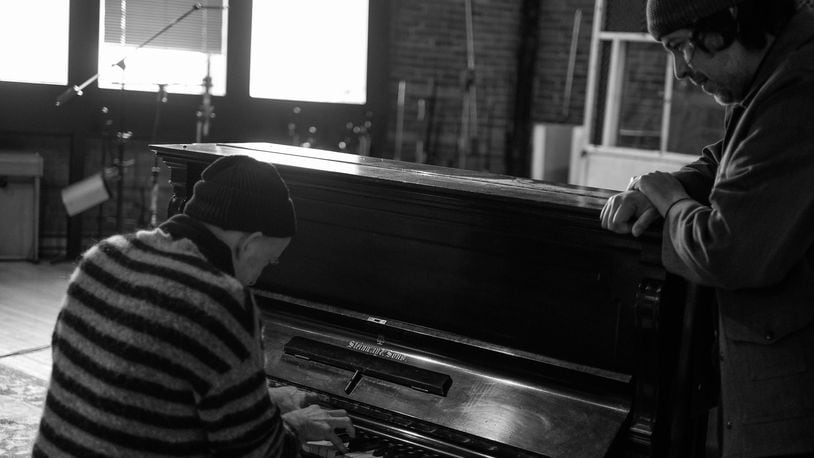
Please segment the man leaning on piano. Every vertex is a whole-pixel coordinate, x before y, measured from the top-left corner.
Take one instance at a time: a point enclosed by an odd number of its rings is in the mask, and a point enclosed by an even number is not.
[[[629,190],[610,198],[601,213],[602,226],[616,232],[638,234],[657,218],[664,217],[662,255],[665,268],[697,283],[716,288],[721,394],[719,437],[723,456],[813,456],[814,450],[814,165],[814,13],[794,0],[649,0],[646,8],[649,31],[672,54],[676,78],[688,78],[728,108],[722,141],[706,147],[698,160],[673,174],[655,172],[632,181]]]
[[[295,212],[287,187],[273,166],[242,155],[219,158],[205,170],[182,214],[174,216],[154,230],[110,237],[87,251],[72,275],[53,335],[53,368],[44,409],[32,455],[37,456],[298,456],[304,441],[330,441],[341,451],[346,450],[337,430],[352,437],[355,431],[345,411],[322,408],[303,392],[291,387],[267,389],[258,312],[248,289],[268,264],[277,262],[296,232]]]

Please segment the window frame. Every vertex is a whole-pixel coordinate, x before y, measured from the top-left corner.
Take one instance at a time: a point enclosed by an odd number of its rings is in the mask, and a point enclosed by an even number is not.
[[[584,141],[583,150],[589,154],[604,154],[633,156],[645,159],[654,159],[679,164],[685,164],[695,158],[690,154],[668,151],[674,82],[671,59],[666,59],[664,74],[664,88],[662,100],[662,115],[658,150],[615,146],[618,132],[628,43],[647,43],[661,45],[647,33],[604,31],[602,27],[607,0],[596,0],[594,14],[584,119]],[[602,129],[602,137],[599,144],[593,143],[593,121],[598,104],[597,96],[600,82],[600,64],[602,56],[602,42],[610,43],[611,49],[609,59],[608,76],[605,89],[604,111],[601,115]]]

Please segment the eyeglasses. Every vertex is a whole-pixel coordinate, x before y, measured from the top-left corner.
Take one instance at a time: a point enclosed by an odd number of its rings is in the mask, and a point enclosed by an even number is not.
[[[673,55],[674,59],[678,59],[680,55],[686,64],[690,65],[695,53],[696,48],[691,39],[687,39],[675,44],[668,43],[663,46]]]

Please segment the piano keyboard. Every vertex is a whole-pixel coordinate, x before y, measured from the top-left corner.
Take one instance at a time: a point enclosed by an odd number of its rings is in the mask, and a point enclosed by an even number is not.
[[[303,448],[303,457],[338,458],[345,457],[350,458],[367,457],[406,458],[427,457],[436,458],[454,456],[437,450],[409,442],[404,439],[394,437],[364,429],[356,428],[356,437],[346,441],[345,445],[349,452],[345,454],[341,454],[330,441],[314,441],[306,443]]]
[[[517,458],[548,458],[544,455],[537,454],[455,430],[347,399],[310,389],[304,386],[285,382],[273,376],[266,376],[270,387],[290,385],[318,395],[324,400],[320,403],[328,407],[346,410],[353,421],[356,437],[350,438],[339,433],[350,453],[342,455],[330,441],[317,441],[308,443],[303,447],[302,454],[306,458],[321,457],[335,458],[348,457],[447,457],[488,458],[498,456],[511,456]]]

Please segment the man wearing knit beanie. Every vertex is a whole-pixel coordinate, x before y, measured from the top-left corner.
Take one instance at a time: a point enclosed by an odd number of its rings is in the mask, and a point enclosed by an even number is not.
[[[655,172],[633,179],[628,190],[610,198],[599,215],[604,229],[638,236],[653,222],[663,217],[662,261],[668,270],[701,285],[714,287],[717,309],[720,392],[718,436],[722,456],[814,456],[814,191],[814,15],[808,6],[798,9],[795,0],[647,0],[648,29],[672,57],[676,78],[689,79],[728,108],[722,140],[704,148],[699,159],[674,173]]]
[[[258,312],[247,286],[253,284],[267,265],[277,263],[296,231],[296,216],[289,190],[273,165],[245,156],[221,157],[204,170],[182,215],[175,215],[155,230],[111,237],[88,249],[73,274],[53,334],[53,370],[33,456],[298,456],[304,441],[329,440],[343,453],[346,449],[336,430],[344,430],[351,437],[355,431],[346,411],[326,409],[312,403],[316,399],[292,387],[267,389]]]

